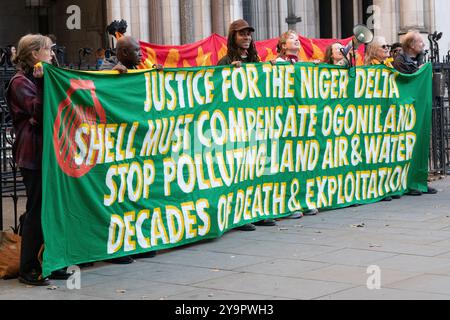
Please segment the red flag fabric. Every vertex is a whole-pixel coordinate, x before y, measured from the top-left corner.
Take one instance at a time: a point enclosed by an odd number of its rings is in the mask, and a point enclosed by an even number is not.
[[[158,63],[165,67],[178,68],[184,67],[207,66],[216,65],[220,58],[224,56],[227,51],[226,38],[223,37],[217,34],[213,34],[209,37],[194,43],[178,46],[171,46],[159,45],[142,42],[140,42],[142,54],[143,54],[143,61],[139,68],[152,68],[153,65]]]
[[[160,64],[167,68],[195,67],[196,66],[214,66],[227,52],[227,38],[217,34],[213,34],[209,37],[194,43],[178,46],[169,46],[140,42],[143,60],[139,67],[141,69],[149,69],[155,64]],[[300,36],[299,37],[302,47],[299,53],[299,57],[301,61],[308,62],[317,60],[324,61],[325,53],[327,47],[335,42],[339,42],[346,46],[351,40],[351,38],[341,40],[335,39],[312,39]],[[270,40],[256,41],[255,44],[259,55],[262,61],[268,61],[276,59],[278,38],[268,39]],[[361,46],[357,51],[357,65],[362,65],[364,60],[364,46]]]

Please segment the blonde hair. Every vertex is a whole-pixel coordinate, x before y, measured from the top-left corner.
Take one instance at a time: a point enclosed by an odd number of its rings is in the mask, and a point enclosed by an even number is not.
[[[372,61],[375,59],[379,60],[377,57],[377,52],[380,47],[384,44],[386,43],[386,41],[385,37],[377,36],[375,36],[372,42],[366,47],[365,58],[365,65],[372,65]],[[382,62],[384,61],[380,61],[380,63]]]
[[[50,49],[53,43],[50,38],[39,34],[27,34],[20,39],[17,48],[17,53],[13,63],[15,63],[20,70],[27,72],[31,70],[34,66],[34,62],[33,51],[38,51],[42,49]]]
[[[402,44],[402,49],[405,51],[409,51],[414,45],[416,41],[416,35],[420,35],[420,32],[417,30],[409,30],[407,34],[405,36],[401,44]]]
[[[279,38],[277,46],[278,57],[284,57],[286,54],[286,49],[283,48],[283,45],[286,44],[287,41],[290,35],[293,34],[297,36],[298,38],[298,34],[296,31],[292,30],[288,30],[288,31],[283,33]]]

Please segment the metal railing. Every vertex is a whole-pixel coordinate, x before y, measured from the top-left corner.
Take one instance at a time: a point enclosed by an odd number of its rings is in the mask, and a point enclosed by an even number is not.
[[[429,163],[430,173],[444,175],[450,174],[449,170],[450,166],[450,107],[449,103],[450,85],[450,61],[446,61],[445,63],[433,63],[433,98],[432,121],[431,132],[430,155]]]
[[[18,202],[20,197],[26,197],[25,188],[20,172],[14,162],[12,155],[12,147],[14,140],[14,133],[11,119],[9,114],[9,110],[6,103],[5,94],[6,88],[10,80],[17,70],[6,63],[0,66],[0,196],[0,230],[10,228],[17,233],[19,226],[19,216],[24,212],[18,212]],[[4,226],[5,208],[5,199],[12,200],[14,218],[13,222],[13,226]],[[84,70],[98,70],[97,66],[86,64],[71,64],[64,66],[69,69]]]
[[[5,65],[0,68],[0,196],[0,230],[4,230],[3,220],[5,212],[4,211],[4,199],[11,199],[13,203],[14,221],[14,226],[7,226],[17,233],[18,229],[18,216],[20,215],[18,211],[18,205],[19,197],[25,197],[25,190],[20,173],[15,164],[12,157],[12,146],[14,139],[14,134],[11,119],[9,115],[9,111],[5,99],[5,90],[8,83],[15,72],[15,68]]]

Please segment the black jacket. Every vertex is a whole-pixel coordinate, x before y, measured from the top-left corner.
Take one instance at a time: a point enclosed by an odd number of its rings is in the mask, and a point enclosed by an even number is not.
[[[415,58],[411,57],[405,53],[400,53],[396,58],[393,63],[394,68],[400,72],[403,73],[408,74],[412,74],[418,71],[421,65],[423,64],[422,59],[420,55]]]

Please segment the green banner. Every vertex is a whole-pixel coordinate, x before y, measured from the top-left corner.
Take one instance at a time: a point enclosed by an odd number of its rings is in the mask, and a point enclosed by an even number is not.
[[[241,68],[220,67],[155,70],[120,75],[76,72],[45,65],[44,116],[43,205],[42,220],[45,242],[43,267],[45,275],[66,266],[179,246],[205,239],[219,237],[232,228],[263,219],[284,217],[295,211],[304,211],[310,208],[331,209],[379,201],[388,196],[404,194],[410,189],[426,191],[432,102],[431,65],[426,65],[416,75],[403,75],[382,66],[347,69],[315,64],[261,64],[246,64]]]

